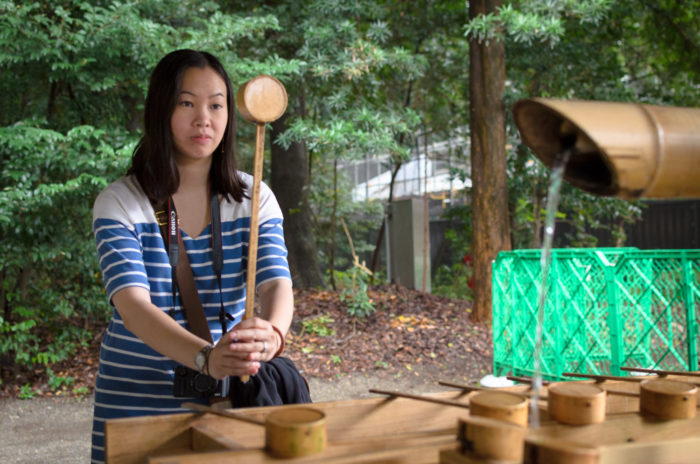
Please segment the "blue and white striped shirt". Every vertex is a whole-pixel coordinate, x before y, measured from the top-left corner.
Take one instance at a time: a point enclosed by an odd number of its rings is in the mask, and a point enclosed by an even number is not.
[[[93,225],[105,288],[110,301],[115,293],[124,288],[138,286],[148,290],[153,303],[164,311],[170,311],[172,303],[171,266],[152,207],[133,175],[119,179],[99,194],[94,206]],[[142,415],[184,412],[179,405],[184,401],[204,401],[193,398],[173,398],[173,379],[176,362],[156,352],[125,328],[119,313],[115,310],[102,341],[98,376],[96,380],[92,462],[104,461],[104,421],[108,419]],[[245,198],[241,203],[222,201],[220,205],[224,259],[221,287],[225,311],[235,320],[227,320],[227,331],[239,323],[245,311],[245,280],[249,233],[251,201]],[[282,226],[282,213],[270,189],[261,182],[258,254],[256,272],[256,286],[275,279],[290,279]],[[195,239],[180,230],[214,343],[223,335],[219,320],[220,292],[211,257],[211,224]],[[184,312],[178,294],[174,315],[176,321],[186,328]],[[240,173],[246,185],[252,185],[252,176]]]

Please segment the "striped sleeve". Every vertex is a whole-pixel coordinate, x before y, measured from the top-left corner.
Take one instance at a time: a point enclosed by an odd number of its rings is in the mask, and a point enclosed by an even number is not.
[[[256,289],[263,283],[281,278],[291,280],[287,257],[287,250],[285,245],[283,227],[283,215],[278,203],[271,189],[265,183],[261,181],[260,216],[260,220],[258,236],[258,248],[256,274]]]
[[[138,286],[150,291],[150,287],[144,263],[142,250],[139,241],[134,232],[121,223],[111,219],[98,218],[94,221],[93,225],[99,262],[102,271],[104,286],[110,300],[116,292],[127,287]]]
[[[275,218],[267,221],[259,227],[258,252],[257,256],[256,279],[256,289],[263,283],[277,279],[286,279],[291,281],[291,277],[287,259],[287,250],[285,245],[281,218]]]

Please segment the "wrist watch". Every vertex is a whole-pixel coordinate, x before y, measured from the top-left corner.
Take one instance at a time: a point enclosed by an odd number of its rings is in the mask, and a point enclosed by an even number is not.
[[[214,347],[214,345],[210,344],[201,349],[195,356],[194,363],[196,370],[202,373],[207,363],[208,358],[211,351]]]

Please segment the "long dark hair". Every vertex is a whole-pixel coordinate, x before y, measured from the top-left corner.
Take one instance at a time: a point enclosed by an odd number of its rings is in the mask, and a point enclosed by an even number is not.
[[[133,174],[152,203],[160,206],[177,190],[180,181],[179,174],[175,161],[171,125],[171,118],[175,108],[184,72],[191,67],[204,68],[209,65],[225,82],[227,93],[228,121],[222,141],[214,151],[210,173],[211,191],[240,203],[246,195],[244,191],[247,186],[238,175],[234,150],[236,129],[235,106],[235,99],[229,77],[219,60],[207,52],[184,49],[171,52],[161,59],[152,73],[145,105],[144,124],[145,133],[136,147],[132,156],[132,163],[127,174]]]

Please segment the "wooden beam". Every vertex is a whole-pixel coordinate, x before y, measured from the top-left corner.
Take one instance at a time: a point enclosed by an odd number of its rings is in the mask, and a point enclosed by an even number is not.
[[[244,446],[238,443],[216,430],[205,424],[199,424],[194,426],[190,429],[192,436],[191,442],[192,444],[192,450],[195,452],[206,452],[216,450],[228,451],[233,450],[241,450],[245,448]]]
[[[111,464],[118,464],[141,463],[146,462],[146,457],[161,455],[165,452],[183,452],[192,449],[190,429],[194,423],[192,414],[165,415],[109,420],[105,422],[105,453],[106,461]]]
[[[592,444],[599,446],[617,445],[627,443],[658,443],[670,440],[696,437],[700,437],[700,415],[692,419],[680,420],[659,421],[643,418],[639,413],[623,413],[619,414],[608,414],[603,423],[580,427],[563,426],[551,421],[544,423],[538,428],[529,428],[528,437],[541,437],[545,439],[551,437],[586,446]]]
[[[685,438],[673,439],[657,442],[628,443],[606,446],[601,448],[599,464],[671,464],[699,462],[700,456],[700,436]]]
[[[315,464],[326,463],[330,464],[391,462],[393,464],[425,464],[436,463],[440,450],[457,448],[457,443],[455,430],[451,428],[437,432],[417,434],[387,435],[368,440],[354,440],[342,442],[330,443],[324,451],[316,455],[292,459],[294,463]],[[250,449],[239,451],[212,452],[152,458],[148,460],[148,464],[229,464],[234,463],[257,464],[266,464],[279,463],[280,459],[268,455],[264,449]]]

